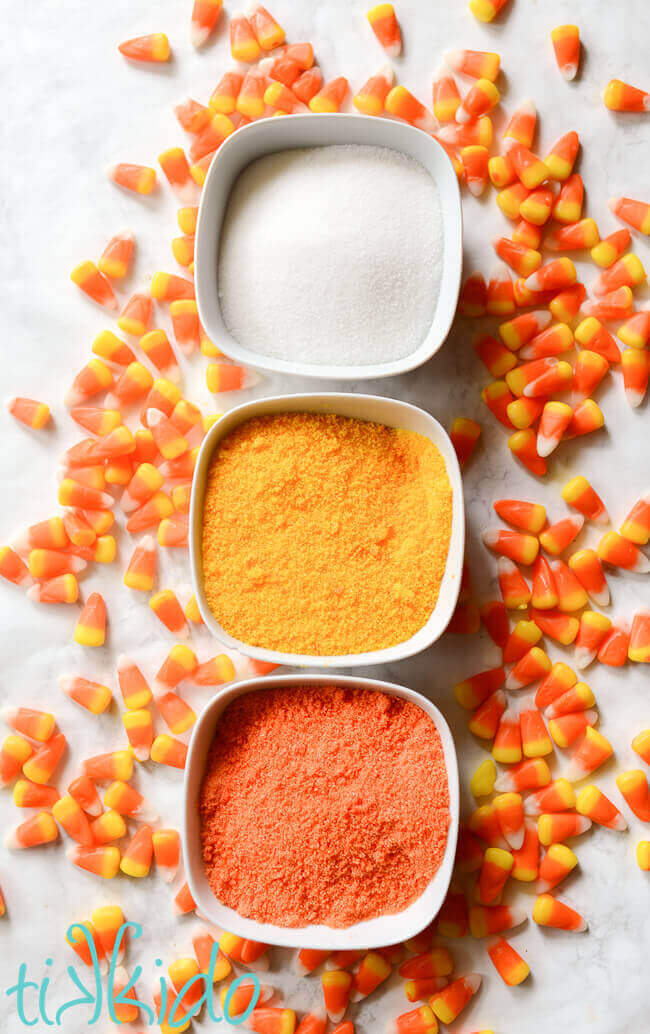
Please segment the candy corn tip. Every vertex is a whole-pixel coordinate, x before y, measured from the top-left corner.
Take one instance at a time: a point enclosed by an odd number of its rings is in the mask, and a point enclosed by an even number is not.
[[[514,832],[510,832],[507,837],[509,846],[514,850],[520,850],[523,844],[525,831],[524,827],[522,825],[521,829]]]
[[[473,972],[466,975],[464,979],[466,983],[470,988],[473,994],[477,992],[482,984],[482,975],[476,972]]]
[[[118,674],[122,672],[127,668],[132,666],[133,662],[129,656],[123,653],[119,655],[117,659],[116,666]]]
[[[133,815],[133,818],[137,821],[149,825],[158,822],[159,816],[154,807],[149,804],[144,802]]]
[[[28,599],[33,602],[40,602],[40,587],[38,584],[34,584],[27,588],[26,594]]]
[[[334,1024],[338,1024],[343,1018],[345,1014],[345,1009],[336,1012],[332,1012],[328,1011],[327,1015],[328,1015],[330,1022]]]
[[[395,82],[395,73],[391,63],[387,63],[381,67],[376,74],[378,77],[380,76],[386,79],[387,82],[392,86]]]
[[[575,648],[574,659],[574,664],[577,669],[584,670],[592,663],[596,656],[596,651],[582,646],[578,646]]]
[[[534,885],[536,895],[539,895],[549,893],[553,888],[551,884],[547,881],[543,880],[537,880]]]
[[[607,203],[610,210],[615,213],[618,206],[623,198],[619,197],[613,197],[608,199]]]
[[[145,415],[146,426],[151,429],[159,425],[165,418],[165,414],[159,410],[154,408],[147,408]]]
[[[9,541],[9,547],[19,554],[28,554],[31,549],[29,538],[29,533],[26,531],[22,531],[15,534]]]
[[[556,439],[547,437],[538,432],[536,443],[537,452],[540,457],[545,458],[552,454],[552,453],[557,447],[559,443]]]
[[[6,834],[4,842],[5,846],[7,850],[19,850],[21,846],[15,831],[14,829]]]
[[[574,62],[566,64],[562,67],[561,72],[566,81],[572,81],[575,77],[577,73],[578,67],[577,63]]]
[[[448,50],[443,53],[443,59],[444,63],[452,68],[460,62],[462,55],[462,51],[457,49],[455,50]]]
[[[625,387],[625,394],[626,400],[631,408],[635,409],[639,407],[644,400],[646,392],[645,390],[641,391],[630,387]]]
[[[209,28],[191,24],[190,29],[190,44],[199,50],[207,41],[210,36],[211,32]]]
[[[463,125],[467,123],[470,119],[470,114],[460,105],[455,114],[455,119],[458,124]]]

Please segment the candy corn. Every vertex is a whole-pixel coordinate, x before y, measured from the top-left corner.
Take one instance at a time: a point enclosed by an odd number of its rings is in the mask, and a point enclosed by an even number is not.
[[[487,951],[490,958],[502,979],[509,986],[516,986],[526,980],[530,973],[530,968],[524,960],[507,941],[499,936],[488,941]]]
[[[505,689],[513,691],[518,690],[543,677],[551,670],[551,662],[547,655],[538,646],[534,646],[520,658],[508,674],[505,684]]]
[[[58,801],[60,796],[58,790],[54,787],[33,783],[27,779],[18,779],[14,786],[13,793],[13,801],[16,807],[23,808],[51,808]]]
[[[118,45],[118,50],[126,57],[137,62],[154,63],[166,62],[170,59],[171,51],[167,36],[163,33],[152,34],[130,39]]]
[[[183,769],[185,765],[187,753],[187,746],[183,743],[166,734],[162,734],[155,737],[150,752],[151,760],[159,764],[165,765],[169,767]]]
[[[170,632],[179,636],[186,637],[189,633],[186,620],[177,598],[173,590],[163,590],[150,598],[149,605],[151,609]]]
[[[512,452],[527,469],[536,476],[544,476],[546,472],[546,460],[537,453],[537,436],[531,428],[519,430],[508,439],[508,446]]]
[[[95,786],[91,779],[87,776],[80,776],[72,781],[68,787],[68,792],[77,802],[86,814],[94,818],[99,816],[102,812],[102,805]]]
[[[469,317],[474,318],[484,315],[486,310],[487,294],[487,285],[482,273],[475,272],[469,275],[462,288],[459,299],[459,314]]]
[[[416,127],[430,133],[434,133],[437,127],[435,120],[429,111],[401,84],[392,88],[386,98],[385,108],[388,113],[405,121]],[[322,109],[319,99],[324,91],[320,91],[310,102],[311,111]]]
[[[643,822],[650,822],[650,794],[646,774],[639,769],[622,772],[616,778],[616,784],[628,806],[636,817]]]
[[[481,22],[491,22],[499,13],[503,7],[507,4],[508,0],[470,0],[469,7],[473,15]]]
[[[208,365],[206,372],[206,382],[209,391],[214,394],[228,391],[243,390],[250,387],[258,381],[258,375],[253,371],[233,363],[219,363],[215,362]]]
[[[46,426],[50,418],[50,410],[48,405],[28,398],[20,397],[14,397],[6,400],[6,407],[8,411],[15,419],[34,430],[39,430]]]
[[[502,262],[494,268],[489,280],[487,290],[486,313],[490,315],[502,316],[508,316],[515,311],[515,306],[512,282],[508,267]]]
[[[568,24],[556,27],[551,32],[551,40],[557,64],[564,78],[569,81],[573,80],[577,74],[580,58],[580,39],[579,28],[575,25]]]
[[[614,264],[630,244],[631,238],[630,231],[625,228],[614,232],[602,240],[592,248],[590,253],[593,260],[597,265],[603,268],[607,268]]]
[[[608,666],[617,667],[623,666],[627,660],[630,637],[630,625],[625,619],[613,619],[611,628],[604,639],[598,651],[598,660]]]
[[[609,524],[609,516],[603,502],[584,476],[577,476],[566,483],[562,490],[562,497],[568,505],[576,509],[588,519],[599,524]]]
[[[52,806],[52,815],[70,837],[83,846],[90,847],[95,843],[90,824],[86,815],[76,800],[70,795],[58,799]]]
[[[598,720],[598,712],[592,708],[582,711],[559,715],[558,717],[549,719],[548,727],[554,741],[559,747],[566,749],[583,735],[587,727],[595,725]]]
[[[565,776],[570,782],[575,782],[584,778],[605,762],[613,754],[613,748],[607,739],[600,733],[592,727],[588,727],[583,738],[578,745],[572,757]]]
[[[549,302],[549,308],[552,315],[556,320],[569,325],[572,324],[586,296],[586,290],[583,284],[577,283],[556,294]]]
[[[42,785],[49,783],[66,749],[66,740],[62,733],[55,733],[43,744],[36,749],[23,763],[22,770],[24,775],[33,782]]]
[[[542,636],[540,629],[531,621],[522,620],[517,623],[507,639],[503,649],[503,664],[514,664],[527,654],[531,648],[537,644]]]
[[[472,710],[478,706],[503,684],[505,677],[505,670],[501,667],[490,669],[463,681],[454,686],[454,694],[458,703],[465,709]]]
[[[31,585],[32,580],[28,568],[18,554],[12,548],[8,547],[0,547],[0,575],[8,581],[16,585],[22,585],[27,586]]]
[[[650,307],[643,307],[633,314],[617,331],[617,335],[623,343],[634,349],[644,349],[650,340]]]
[[[430,1001],[430,1005],[438,1020],[445,1024],[452,1024],[481,986],[482,979],[479,973],[470,973],[455,980],[433,996]]]
[[[578,860],[575,854],[565,844],[551,844],[540,861],[538,878],[536,886],[537,894],[545,894],[556,887],[578,864]]]
[[[129,513],[136,509],[142,504],[150,499],[159,491],[163,484],[164,478],[158,469],[150,463],[141,463],[136,469],[120,500],[120,504],[124,513]]]
[[[600,789],[593,785],[588,785],[580,790],[576,799],[575,806],[579,814],[589,817],[593,822],[615,831],[626,831],[627,823],[624,817]]]
[[[36,585],[32,585],[27,591],[28,598],[35,602],[54,604],[61,603],[73,603],[77,601],[78,595],[78,585],[75,575],[71,573],[66,573]]]
[[[101,595],[95,592],[90,594],[78,620],[74,634],[74,640],[81,645],[93,647],[101,646],[105,643],[106,625],[106,609],[104,601]]]
[[[45,845],[54,841],[58,838],[58,827],[49,812],[40,812],[21,824],[8,834],[5,839],[5,845],[8,850],[22,850]]]
[[[75,267],[70,274],[71,280],[89,297],[98,304],[109,311],[117,309],[117,301],[109,280],[101,273],[92,261],[84,261]]]
[[[544,846],[548,846],[554,843],[560,843],[572,837],[581,835],[591,828],[591,820],[586,817],[570,813],[554,813],[542,814],[538,820],[538,830],[539,842]]]
[[[599,275],[592,285],[593,292],[596,296],[601,297],[622,287],[627,286],[633,288],[645,282],[646,274],[642,263],[635,253],[629,252],[616,261]]]
[[[350,997],[353,980],[352,975],[344,970],[329,970],[322,974],[321,981],[325,1008],[331,1023],[338,1023],[345,1014]]]
[[[627,401],[632,408],[636,408],[642,403],[647,391],[650,374],[650,364],[647,351],[632,348],[625,351],[621,358],[625,395]]]
[[[613,111],[650,113],[650,93],[630,85],[618,79],[613,79],[608,82],[603,93],[603,100],[606,107]]]
[[[393,5],[389,3],[382,3],[367,11],[367,19],[376,37],[388,55],[392,58],[397,57],[401,53],[402,45],[401,33]]]
[[[600,560],[605,563],[638,573],[645,573],[650,571],[650,561],[636,545],[616,532],[611,531],[605,534],[598,544],[597,553]]]
[[[168,182],[176,195],[182,203],[188,204],[195,198],[195,188],[191,178],[189,165],[183,149],[179,147],[174,147],[161,152],[158,156],[159,163]]]
[[[522,847],[524,836],[524,818],[523,803],[519,794],[510,792],[497,795],[493,801],[493,805],[502,834],[510,846],[516,850]],[[485,896],[481,890],[483,903],[488,904],[491,902],[484,900]],[[482,885],[479,878],[479,887]]]
[[[544,159],[544,163],[549,171],[550,179],[563,182],[571,175],[580,145],[578,134],[574,131],[570,131],[558,139]]]
[[[650,235],[650,204],[625,197],[611,198],[608,203],[611,211],[620,219],[641,232],[646,235]]]
[[[221,13],[222,5],[222,0],[194,0],[191,16],[190,29],[190,38],[193,45],[197,48],[203,46],[212,33]]]
[[[525,813],[530,816],[537,816],[549,812],[563,812],[576,806],[576,797],[572,785],[565,779],[561,778],[547,784],[528,796],[524,802]]]
[[[632,315],[634,308],[634,297],[630,286],[624,286],[602,296],[596,300],[587,300],[582,307],[584,314],[603,320],[612,320],[625,319]]]
[[[121,780],[126,782],[131,778],[133,771],[133,759],[131,753],[127,750],[119,750],[94,756],[82,762],[82,773],[95,781],[108,781]]]
[[[497,53],[469,50],[456,50],[444,52],[444,62],[455,71],[477,79],[484,78],[494,82],[499,74],[500,62],[500,57]]]
[[[631,661],[641,663],[650,663],[650,610],[644,609],[636,612],[633,619],[629,642],[628,656]]]
[[[524,841],[521,848],[512,852],[514,863],[511,873],[511,877],[519,882],[532,883],[537,877],[538,869],[539,847],[536,824],[529,818],[524,823]]]
[[[492,748],[492,757],[501,764],[514,764],[522,760],[521,735],[519,717],[518,713],[512,708],[507,708],[501,716]]]
[[[116,163],[108,169],[108,177],[117,185],[131,192],[142,195],[150,195],[156,187],[156,174],[153,168],[133,163]],[[87,270],[85,275],[92,272],[89,268],[93,263],[86,263]],[[116,308],[116,303],[107,307]]]
[[[482,78],[477,80],[465,96],[455,114],[456,121],[462,124],[472,121],[487,113],[500,102],[500,93],[492,81],[486,78]]]
[[[60,687],[64,693],[81,706],[91,713],[97,715],[104,713],[111,703],[112,699],[112,692],[108,687],[80,676],[60,676],[59,681]]]
[[[533,907],[532,916],[534,922],[541,926],[545,926],[572,932],[584,932],[587,928],[587,923],[580,914],[550,894],[541,894],[536,900]]]
[[[80,845],[73,845],[66,853],[69,861],[77,867],[93,874],[108,879],[115,878],[119,869],[120,853],[118,848],[111,845],[92,847],[84,847]]]
[[[173,881],[177,872],[180,858],[180,838],[176,830],[169,829],[154,830],[152,837],[153,849],[156,866],[164,880],[169,883]]]

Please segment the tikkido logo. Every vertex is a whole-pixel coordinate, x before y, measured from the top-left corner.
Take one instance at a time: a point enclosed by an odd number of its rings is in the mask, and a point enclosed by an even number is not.
[[[67,931],[67,938],[78,943],[82,937],[86,941],[93,980],[91,988],[86,986],[73,966],[68,966],[66,971],[72,983],[82,995],[65,1000],[56,1010],[53,1018],[48,1013],[47,996],[51,978],[47,976],[40,982],[28,979],[27,963],[20,964],[16,983],[4,991],[8,998],[14,997],[18,1019],[25,1027],[35,1027],[40,1021],[47,1027],[63,1027],[68,1025],[62,1020],[71,1010],[92,1008],[92,1014],[84,1023],[90,1027],[100,1021],[104,1007],[111,1022],[120,1024],[116,1011],[120,1007],[137,1007],[141,1013],[140,1023],[146,1022],[149,1026],[165,1024],[167,1030],[185,1030],[191,1018],[197,1015],[205,1005],[210,1019],[218,1024],[226,1017],[231,1025],[244,1024],[258,1003],[261,989],[259,980],[255,973],[248,973],[236,978],[229,986],[223,1004],[224,1016],[215,1015],[213,988],[219,950],[218,942],[213,943],[207,972],[196,974],[182,986],[171,1001],[167,979],[161,975],[156,995],[160,1000],[157,1011],[148,1004],[130,995],[142,975],[142,967],[137,965],[127,983],[115,976],[119,973],[121,948],[127,929],[135,939],[142,937],[143,927],[136,922],[125,922],[118,931],[111,956],[105,993],[102,983],[102,971],[93,939],[86,927],[80,924],[72,924]],[[243,982],[254,989],[245,1011],[230,1019],[230,1007],[233,996]],[[183,1006],[183,998],[199,981],[203,990],[201,996],[187,1010]],[[54,960],[47,958],[44,965],[51,967]],[[162,966],[162,960],[156,958],[155,965]],[[79,1030],[78,1021],[75,1021],[75,1031]]]

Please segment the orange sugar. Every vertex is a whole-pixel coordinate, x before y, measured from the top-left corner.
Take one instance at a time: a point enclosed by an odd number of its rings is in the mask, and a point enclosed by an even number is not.
[[[203,859],[210,886],[220,902],[257,921],[293,927],[317,922],[341,928],[381,914],[400,912],[421,895],[437,871],[444,856],[449,826],[449,793],[441,739],[433,722],[418,705],[377,691],[329,686],[297,686],[255,691],[238,696],[222,713],[208,757],[199,802]]]
[[[203,575],[208,604],[226,633],[251,645],[292,653],[342,655],[381,649],[405,641],[426,623],[436,604],[447,559],[451,529],[452,491],[442,456],[430,440],[417,433],[331,414],[284,413],[248,420],[226,436],[216,449],[209,468],[203,522]]]

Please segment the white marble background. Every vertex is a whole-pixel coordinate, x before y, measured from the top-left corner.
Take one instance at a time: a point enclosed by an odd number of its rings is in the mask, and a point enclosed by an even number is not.
[[[80,436],[59,401],[74,372],[86,361],[92,337],[108,322],[70,283],[68,273],[80,259],[97,256],[112,233],[128,224],[139,242],[133,290],[158,268],[175,269],[168,242],[176,235],[175,202],[167,189],[146,200],[122,194],[107,181],[103,169],[117,159],[155,165],[158,151],[183,140],[170,105],[188,94],[205,101],[228,60],[223,20],[215,40],[197,55],[188,42],[189,0],[160,0],[158,5],[37,1],[6,6],[3,13],[4,127],[0,159],[3,241],[0,258],[3,291],[2,392],[44,398],[53,405],[54,429],[36,435],[2,417],[0,542],[21,527],[55,511],[57,456]],[[601,88],[613,74],[646,87],[650,13],[644,0],[513,0],[500,24],[483,27],[470,16],[465,0],[443,4],[400,0],[398,5],[406,54],[397,64],[400,79],[425,100],[442,50],[462,46],[497,50],[502,54],[504,109],[531,95],[540,106],[540,154],[565,130],[578,129],[584,146],[580,169],[588,190],[588,210],[606,235],[618,226],[605,207],[608,196],[623,193],[648,199],[649,119],[611,115],[598,100]],[[480,945],[466,940],[453,947],[460,971],[475,967],[487,977],[483,988],[454,1031],[490,1027],[500,1034],[546,1034],[550,1030],[597,1034],[637,1034],[647,1028],[650,882],[633,861],[641,826],[633,817],[629,836],[597,830],[576,844],[581,866],[562,889],[562,897],[588,917],[591,932],[581,937],[525,925],[511,940],[532,966],[532,979],[510,991],[498,979]],[[563,511],[558,490],[568,477],[582,472],[592,479],[618,521],[648,482],[648,404],[634,413],[626,406],[619,375],[600,392],[608,429],[587,440],[563,446],[544,485],[511,461],[501,429],[482,406],[477,395],[486,378],[470,347],[468,328],[459,322],[441,354],[420,370],[396,380],[351,386],[416,401],[448,425],[457,414],[476,417],[484,427],[483,441],[466,475],[469,557],[478,593],[483,600],[495,595],[494,565],[479,543],[479,532],[492,521],[491,502],[504,494],[542,500],[554,517]],[[62,697],[55,679],[65,670],[114,682],[114,658],[126,650],[152,675],[171,643],[144,603],[122,586],[120,573],[133,545],[124,539],[115,571],[96,569],[84,580],[83,592],[99,587],[106,597],[111,621],[109,644],[90,656],[71,642],[74,614],[67,608],[38,609],[10,586],[1,586],[2,660],[0,700],[54,709],[72,749],[57,783],[66,786],[82,756],[113,748],[123,738],[118,708],[96,720]],[[105,884],[69,867],[60,846],[12,856],[0,848],[0,879],[9,914],[0,924],[0,1028],[15,1034],[22,1028],[5,993],[23,959],[35,980],[46,975],[45,959],[52,956],[52,1004],[68,996],[63,968],[75,959],[63,940],[67,925],[101,903],[120,901],[127,916],[145,923],[147,940],[128,957],[145,965],[141,993],[153,982],[155,956],[168,960],[188,950],[193,920],[173,920],[169,889],[154,875],[140,884],[121,878]],[[293,39],[312,39],[326,77],[346,73],[356,86],[384,62],[365,21],[363,3],[273,0],[272,9]],[[484,635],[470,640],[449,637],[423,655],[380,672],[429,694],[444,710],[455,732],[465,781],[483,757],[450,693],[454,681],[489,664],[495,655]],[[632,768],[631,737],[650,723],[648,672],[639,665],[618,672],[596,666],[588,675],[601,707],[601,728],[614,744],[619,765]],[[508,230],[489,193],[465,204],[467,269],[492,265],[491,236]],[[168,32],[176,60],[157,69],[129,66],[115,50],[119,40],[157,29]],[[578,21],[584,43],[581,77],[570,86],[561,79],[550,52],[549,30],[564,21]],[[147,765],[136,784],[158,807],[167,825],[179,822],[181,774]],[[359,1034],[376,1032],[408,1005],[396,983],[353,1014]],[[299,1010],[320,994],[317,981],[295,981],[281,952],[274,953],[272,980]],[[632,576],[612,576],[613,612],[628,614],[648,598],[648,583]],[[205,360],[196,357],[187,373],[188,396],[215,409],[203,385]],[[189,582],[186,557],[165,557],[162,584],[182,588]],[[258,392],[300,391],[310,385],[288,377],[264,380]],[[9,793],[0,794],[0,827],[5,830],[18,820]],[[614,798],[616,765],[609,763],[597,781]],[[194,636],[200,659],[210,657],[214,646],[205,633]],[[86,1028],[74,1012],[63,1026],[71,1032]],[[635,246],[648,265],[650,253],[644,241]]]

